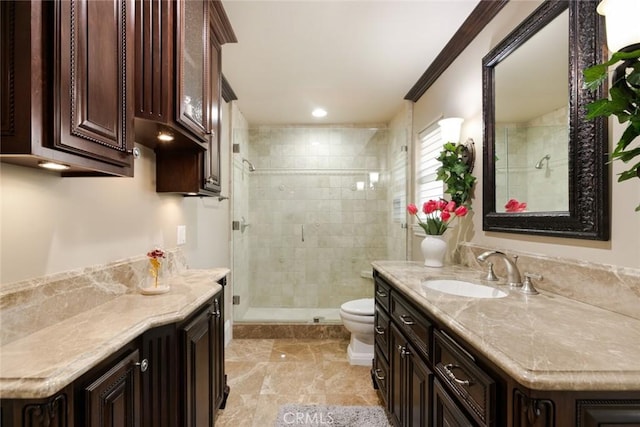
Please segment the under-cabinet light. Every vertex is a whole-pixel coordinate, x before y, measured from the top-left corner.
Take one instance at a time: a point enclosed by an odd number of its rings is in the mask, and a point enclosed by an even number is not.
[[[165,131],[160,131],[157,136],[157,139],[160,141],[165,142],[169,142],[174,140],[175,138],[173,134],[169,132]]]
[[[59,171],[66,170],[70,169],[70,166],[50,161],[40,161],[37,166],[50,170],[54,170]]]

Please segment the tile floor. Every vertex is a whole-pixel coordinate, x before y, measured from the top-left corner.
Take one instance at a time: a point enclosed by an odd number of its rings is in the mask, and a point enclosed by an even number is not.
[[[231,392],[225,409],[219,413],[215,423],[217,427],[227,426],[240,427],[263,427],[273,425],[280,405],[288,403],[339,405],[380,405],[376,392],[372,387],[369,366],[351,366],[346,359],[346,349],[349,341],[338,339],[235,339],[226,347],[226,371]]]

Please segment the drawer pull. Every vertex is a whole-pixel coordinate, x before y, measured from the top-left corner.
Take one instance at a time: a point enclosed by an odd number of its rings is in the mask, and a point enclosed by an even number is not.
[[[460,385],[469,387],[469,386],[473,384],[474,383],[470,380],[461,380],[456,377],[452,370],[456,368],[462,369],[460,366],[456,365],[449,363],[451,364],[447,364],[443,367],[446,374],[451,380]]]
[[[398,350],[401,356],[403,357],[411,354],[411,353],[407,348],[407,347],[402,345],[398,345]]]
[[[387,297],[387,293],[377,290],[376,291],[376,295],[381,298],[385,298]]]
[[[385,376],[380,375],[381,371],[382,373],[381,369],[375,369],[374,374],[377,380],[383,381],[385,380]]]
[[[375,328],[375,332],[379,335],[385,335],[385,329],[379,326],[376,326]]]
[[[405,315],[401,315],[400,318],[404,325],[409,325],[407,326],[415,325],[415,323],[411,318],[410,316]]]

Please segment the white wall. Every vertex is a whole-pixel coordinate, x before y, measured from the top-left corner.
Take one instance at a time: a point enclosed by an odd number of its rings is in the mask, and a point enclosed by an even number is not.
[[[473,205],[473,226],[471,241],[478,244],[507,250],[513,250],[627,267],[640,268],[640,213],[633,212],[640,200],[640,185],[636,179],[621,183],[615,182],[616,176],[622,169],[619,162],[612,164],[611,193],[611,241],[603,242],[503,233],[482,232],[482,77],[481,66],[483,57],[541,3],[534,1],[511,1],[497,16],[421,98],[414,106],[414,135],[442,115],[464,117],[461,140],[471,137],[475,140],[477,153],[474,173],[478,178]],[[610,120],[610,147],[622,136],[623,128],[615,120]],[[420,239],[413,238],[413,246],[416,250]],[[415,257],[421,252],[414,250]]]
[[[215,199],[186,199],[179,195],[155,193],[155,154],[141,145],[142,156],[135,161],[134,178],[61,178],[48,172],[0,163],[0,283],[4,284],[73,269],[103,264],[144,254],[156,244],[168,249],[176,247],[177,225],[187,225],[187,245],[183,246],[190,267],[229,267],[229,201],[219,202]],[[229,139],[223,135],[222,158],[222,170],[223,194],[228,192]],[[229,128],[225,122],[228,109],[225,105],[223,112],[223,128]]]

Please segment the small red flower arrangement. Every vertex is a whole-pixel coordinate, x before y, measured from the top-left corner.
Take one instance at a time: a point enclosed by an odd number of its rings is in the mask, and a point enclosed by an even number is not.
[[[430,200],[424,203],[422,207],[422,212],[427,216],[423,222],[418,215],[418,209],[415,204],[410,204],[406,207],[409,214],[416,216],[418,223],[423,229],[427,235],[442,235],[448,228],[453,220],[458,217],[463,217],[467,215],[469,209],[464,205],[458,205],[453,201],[448,201],[442,199],[438,200]]]

